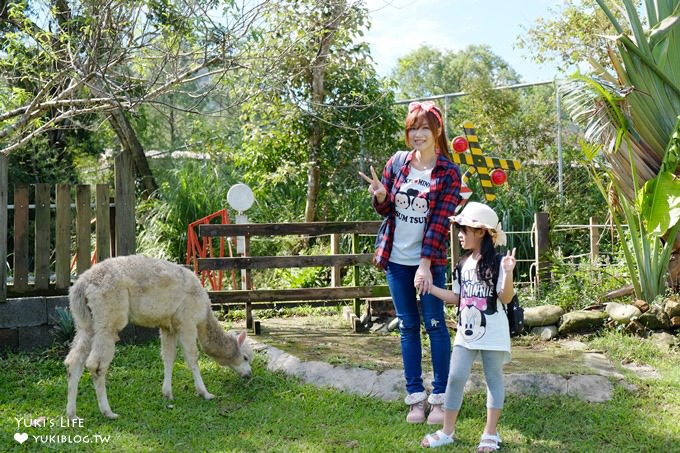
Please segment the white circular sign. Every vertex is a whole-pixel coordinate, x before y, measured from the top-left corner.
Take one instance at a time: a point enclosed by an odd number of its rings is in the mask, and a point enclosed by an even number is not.
[[[248,185],[240,183],[232,186],[229,190],[227,196],[227,200],[230,206],[235,210],[239,212],[243,212],[249,209],[252,205],[254,201],[254,195],[251,189]]]

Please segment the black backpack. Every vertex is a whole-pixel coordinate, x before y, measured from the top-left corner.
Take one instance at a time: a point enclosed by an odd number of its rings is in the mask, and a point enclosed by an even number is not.
[[[510,303],[506,304],[502,304],[508,318],[510,336],[513,337],[521,335],[524,330],[524,310],[519,304],[518,295],[515,293]]]
[[[517,294],[515,293],[511,301],[507,304],[502,304],[503,308],[506,313],[508,319],[509,331],[511,337],[515,337],[521,335],[524,330],[524,309],[520,306]],[[497,297],[496,289],[500,266],[504,254],[496,254],[495,259],[496,270],[493,286],[494,295]],[[463,262],[461,259],[456,267],[457,276],[459,283],[461,280],[461,270]]]

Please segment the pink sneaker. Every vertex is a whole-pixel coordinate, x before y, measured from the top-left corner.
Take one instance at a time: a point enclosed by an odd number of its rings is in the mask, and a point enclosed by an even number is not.
[[[442,407],[444,400],[444,394],[431,394],[428,399],[430,410],[429,414],[427,418],[427,424],[432,425],[442,425],[444,420],[444,410]]]
[[[424,391],[411,394],[407,395],[405,399],[405,403],[409,405],[409,411],[406,418],[407,423],[423,423],[425,420],[425,414],[428,406],[427,399],[427,395]]]

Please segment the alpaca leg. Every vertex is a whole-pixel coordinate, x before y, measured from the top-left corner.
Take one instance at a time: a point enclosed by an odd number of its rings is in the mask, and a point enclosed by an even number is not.
[[[177,344],[177,337],[175,333],[162,328],[160,329],[161,349],[161,354],[164,366],[164,377],[162,391],[163,396],[171,400],[173,399],[172,386],[172,379],[173,367],[176,356]]]
[[[68,374],[68,388],[66,414],[71,419],[77,419],[76,410],[76,405],[79,382],[84,371],[85,363],[87,357],[90,352],[92,341],[92,332],[78,331],[74,339],[69,353],[63,363],[67,366]]]
[[[105,416],[109,418],[118,418],[117,414],[113,413],[109,405],[106,388],[106,374],[113,357],[115,350],[115,343],[117,339],[117,335],[111,332],[100,332],[95,334],[91,352],[87,360],[86,365],[91,373],[100,411]]]
[[[196,390],[198,394],[206,399],[211,399],[215,397],[207,391],[201,376],[198,364],[197,331],[195,326],[188,327],[184,325],[180,330],[179,340],[183,350],[185,360],[191,371],[193,376]]]

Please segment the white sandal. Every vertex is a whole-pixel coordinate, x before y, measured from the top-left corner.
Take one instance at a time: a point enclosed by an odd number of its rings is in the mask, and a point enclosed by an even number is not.
[[[423,441],[427,441],[427,445],[424,445],[421,441],[421,446],[424,448],[434,448],[442,446],[451,444],[455,441],[453,432],[450,436],[446,434],[441,430],[439,430],[434,433],[426,435]],[[433,436],[437,436],[436,438]]]
[[[491,451],[495,451],[500,449],[502,441],[498,433],[494,435],[484,433],[481,437],[480,442],[477,448],[478,453],[481,453],[481,449],[490,449]]]

